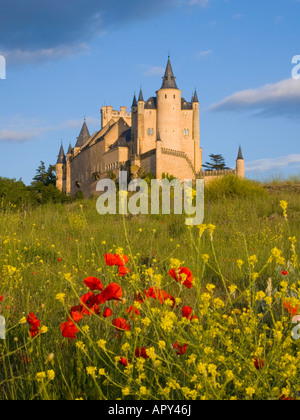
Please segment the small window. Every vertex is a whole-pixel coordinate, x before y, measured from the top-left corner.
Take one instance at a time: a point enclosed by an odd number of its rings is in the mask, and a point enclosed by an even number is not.
[[[176,95],[174,95],[173,98],[176,99]]]
[[[165,95],[165,99],[167,99],[167,95]]]

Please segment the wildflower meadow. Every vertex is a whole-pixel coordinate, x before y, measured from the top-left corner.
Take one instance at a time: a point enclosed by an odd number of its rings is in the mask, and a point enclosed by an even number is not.
[[[2,204],[0,220],[0,314],[6,321],[5,341],[0,339],[0,400],[291,400],[300,399],[300,343],[296,318],[300,313],[299,240],[300,204],[299,193],[288,188],[269,191],[240,179],[234,191],[224,184],[213,186],[206,191],[204,224],[193,227],[185,226],[184,215],[99,216],[93,199],[66,204],[50,204],[26,210]]]

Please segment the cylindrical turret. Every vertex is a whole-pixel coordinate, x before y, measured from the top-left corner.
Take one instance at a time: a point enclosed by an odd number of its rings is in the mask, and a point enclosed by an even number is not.
[[[236,163],[236,173],[239,178],[245,179],[245,163],[242,152],[241,145],[239,148],[239,151]]]
[[[169,149],[181,151],[181,141],[182,137],[181,122],[181,96],[182,92],[178,89],[169,58],[161,89],[157,91],[157,130],[160,134],[162,141],[162,146]]]

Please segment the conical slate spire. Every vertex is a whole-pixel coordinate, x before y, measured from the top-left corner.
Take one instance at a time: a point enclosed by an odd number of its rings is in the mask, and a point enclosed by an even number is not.
[[[140,89],[140,92],[138,101],[140,102],[140,101],[144,102],[143,93],[142,94],[142,89]]]
[[[193,99],[194,104],[195,103],[199,103],[197,92],[196,88],[195,90],[194,96]]]
[[[64,151],[63,144],[61,144],[61,146],[58,157],[57,164],[64,164],[66,163],[66,159]]]
[[[170,60],[170,57],[169,57],[166,69],[165,74],[163,78],[163,82],[161,90],[162,89],[178,89],[172,68]]]
[[[136,94],[134,94],[133,103],[132,102],[132,107],[137,107],[138,106],[136,96]]]
[[[243,156],[242,150],[241,146],[239,146],[239,150],[237,160],[243,160],[244,159]]]
[[[77,138],[77,142],[75,147],[82,147],[90,137],[90,134],[85,120],[81,130],[79,137]]]
[[[67,154],[67,155],[71,155],[72,153],[72,146],[70,142],[69,148]]]

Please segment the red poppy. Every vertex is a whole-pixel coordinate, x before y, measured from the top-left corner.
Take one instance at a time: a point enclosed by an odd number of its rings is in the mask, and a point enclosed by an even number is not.
[[[135,355],[137,358],[141,357],[145,359],[147,359],[150,357],[147,354],[147,348],[145,347],[140,347],[142,348],[137,348],[135,351]]]
[[[132,314],[131,317],[133,320],[134,316],[134,315],[139,316],[140,314],[139,310],[133,306],[130,306],[128,310],[127,308],[127,314],[130,314],[128,315]]]
[[[60,262],[62,261],[62,258],[58,258],[57,261]]]
[[[119,266],[119,277],[123,277],[128,274],[129,274],[131,270],[128,268],[124,266]]]
[[[112,254],[108,253],[110,254],[105,254],[104,257],[106,264],[106,265],[111,266],[123,266],[127,264],[129,260],[129,257],[125,255],[122,257],[117,254]]]
[[[190,307],[188,306],[184,306],[186,307],[183,307],[182,311],[182,315],[183,317],[189,319],[187,320],[199,319],[196,315],[192,315],[193,311],[194,310]]]
[[[264,366],[264,361],[262,360],[260,360],[256,358],[254,360],[254,365],[257,370],[259,370],[263,368],[264,368],[265,364]]]
[[[120,301],[123,294],[122,289],[118,284],[113,283],[109,285],[108,285],[100,294],[94,297],[94,299],[95,303],[99,304],[103,304],[108,301],[115,300]]]
[[[149,298],[157,299],[162,303],[167,300],[169,299],[170,300],[173,302],[172,308],[174,308],[176,302],[174,297],[163,290],[161,290],[157,288],[152,287],[145,291],[145,294],[148,299]]]
[[[3,296],[0,296],[0,302],[4,301],[3,300]]]
[[[84,284],[91,290],[93,291],[97,290],[101,291],[103,290],[103,286],[101,282],[98,278],[94,277],[89,277],[84,280]]]
[[[40,325],[41,321],[33,314],[35,313],[30,313],[27,318],[27,321],[30,326],[31,324],[31,327],[29,331],[32,338],[36,337],[39,333]]]
[[[110,308],[106,308],[103,313],[103,317],[106,318],[110,317],[110,315],[111,317],[113,313],[111,309]]]
[[[298,314],[299,310],[299,306],[297,305],[296,307],[292,307],[290,302],[286,301],[284,301],[284,305],[286,309],[287,309],[289,313],[292,317]]]
[[[169,271],[169,275],[175,280],[181,283],[189,289],[191,289],[193,286],[193,275],[191,271],[188,268],[182,267],[178,269],[172,269]]]
[[[126,358],[122,357],[120,357],[119,363],[126,367],[128,366],[128,360]]]
[[[83,315],[81,311],[81,307],[79,307],[79,310],[72,310],[71,308],[71,312],[70,314],[71,318],[70,321],[72,320],[76,323],[77,323],[83,319]]]
[[[63,337],[68,338],[71,340],[71,341],[76,339],[76,335],[79,331],[79,330],[73,322],[66,322],[62,324],[60,328],[62,333]]]
[[[176,341],[173,347],[175,347],[173,348],[179,351],[175,352],[178,354],[176,355],[184,355],[186,353],[187,349],[187,344],[182,345],[184,346],[179,345],[178,341]]]
[[[89,292],[81,297],[80,300],[81,311],[80,312],[84,315],[90,316],[91,315],[95,312],[95,306],[97,302],[96,301],[96,296],[91,292]]]
[[[283,394],[279,399],[279,400],[284,401],[295,401],[295,398],[291,397],[287,397]]]
[[[283,272],[282,270],[282,275],[287,276],[289,273],[288,272],[284,270]]]
[[[113,321],[113,325],[115,326],[118,331],[130,331],[130,325],[128,324],[127,323],[126,319],[122,318],[118,318]]]

